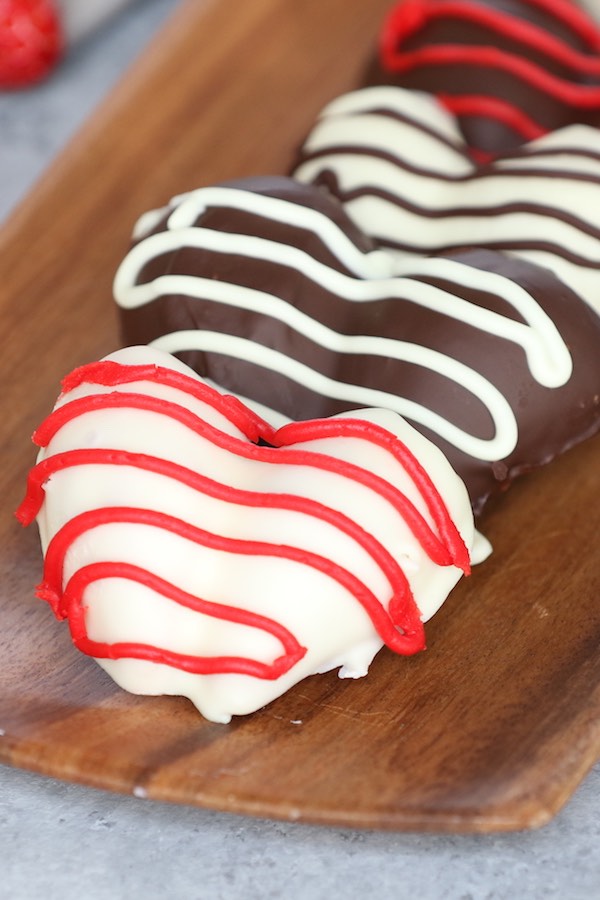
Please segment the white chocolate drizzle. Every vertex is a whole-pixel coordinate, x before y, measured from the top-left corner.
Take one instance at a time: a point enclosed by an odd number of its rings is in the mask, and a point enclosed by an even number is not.
[[[365,308],[389,297],[401,305],[414,304],[521,346],[532,376],[539,384],[552,388],[567,383],[572,371],[571,355],[552,321],[528,292],[507,278],[448,259],[401,258],[384,250],[363,253],[333,221],[318,211],[285,200],[235,188],[214,187],[191,192],[175,200],[164,230],[142,236],[159,221],[156,215],[146,214],[135,233],[142,238],[130,251],[117,272],[114,288],[116,302],[124,309],[135,309],[169,295],[179,295],[198,301],[205,300],[272,318],[334,354],[363,354],[404,361],[434,372],[464,387],[485,406],[494,425],[491,438],[474,435],[438,413],[395,392],[378,390],[363,384],[348,384],[314,369],[305,362],[243,337],[205,329],[175,331],[158,337],[154,345],[173,354],[191,350],[211,351],[254,364],[272,375],[282,375],[316,393],[346,402],[352,406],[384,406],[426,427],[466,453],[483,460],[501,459],[511,453],[518,439],[516,418],[507,400],[491,381],[453,356],[409,341],[369,334],[348,335],[332,329],[283,298],[240,284],[186,274],[166,274],[138,283],[143,268],[155,258],[190,248],[288,266],[291,278],[298,277],[333,294],[351,308]],[[194,224],[209,207],[248,211],[258,218],[297,226],[315,233],[348,271],[343,273],[315,259],[300,248],[257,236],[217,231]],[[511,307],[516,317],[500,314],[460,297],[464,288],[494,294]],[[418,278],[444,279],[456,287],[451,294]]]
[[[351,219],[369,236],[403,253],[427,255],[467,246],[496,249],[548,268],[600,312],[600,149],[597,129],[580,124],[560,129],[486,165],[478,166],[470,160],[453,116],[430,96],[396,87],[366,88],[340,98],[326,107],[306,141],[294,177],[305,183],[326,183],[338,195]]]

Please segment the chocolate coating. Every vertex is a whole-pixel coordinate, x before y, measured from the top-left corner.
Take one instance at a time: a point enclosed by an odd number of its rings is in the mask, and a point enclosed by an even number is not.
[[[600,314],[600,158],[598,130],[584,125],[570,126],[551,133],[483,166],[470,159],[454,117],[431,95],[388,85],[360,89],[335,99],[322,112],[304,144],[294,176],[297,180],[325,188],[340,201],[355,224],[381,245],[405,255],[435,256],[475,246],[503,252],[550,269]]]
[[[387,405],[385,400],[442,449],[467,486],[475,511],[480,513],[489,497],[507,486],[518,475],[545,463],[600,429],[600,318],[553,274],[541,267],[484,249],[454,253],[441,260],[416,260],[404,264],[405,277],[393,277],[396,261],[358,232],[337,202],[321,190],[282,177],[235,182],[189,195],[188,212],[178,224],[170,210],[158,218],[123,263],[115,284],[125,344],[152,343],[172,351],[195,370],[233,392],[256,401],[293,419],[321,417],[365,405]],[[574,367],[564,382],[550,387],[535,377],[514,323],[530,328],[523,314],[510,300],[513,287],[528,294],[543,325],[531,337],[541,341],[543,366],[553,372],[552,347],[568,348]],[[518,436],[508,452],[484,458],[496,432],[508,432],[513,416]],[[485,447],[480,455],[435,426],[440,419]],[[509,411],[495,422],[490,411],[502,398]],[[298,208],[309,216],[301,226],[294,219]],[[501,336],[506,329],[517,337]]]
[[[588,15],[576,5],[533,0],[472,0],[461,4],[447,3],[442,0],[404,0],[394,7],[383,24],[379,51],[371,61],[364,80],[365,84],[388,84],[426,91],[444,97],[458,116],[466,141],[477,152],[486,155],[508,152],[525,141],[573,123],[600,126],[600,30]],[[472,97],[489,105],[481,114],[477,105],[470,109]]]

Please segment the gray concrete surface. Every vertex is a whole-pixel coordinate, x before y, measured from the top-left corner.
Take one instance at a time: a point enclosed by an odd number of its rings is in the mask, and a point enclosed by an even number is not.
[[[76,45],[50,79],[32,89],[0,94],[0,221],[4,219],[54,157],[138,54],[176,5],[176,0],[138,0],[122,14],[111,20],[88,39]]]
[[[119,900],[123,898],[183,900],[235,898],[239,900],[363,898],[412,898],[416,900],[593,900],[600,897],[600,766],[595,769],[559,816],[545,828],[533,833],[484,836],[395,835],[267,822],[191,808],[171,806],[92,790],[0,766],[0,900]],[[0,96],[0,218],[4,218],[169,13],[175,0],[144,0],[75,51],[52,80],[31,92]]]
[[[600,769],[596,769],[557,819],[544,829],[530,833],[483,836],[404,835],[317,827],[258,820],[118,796],[0,767],[0,899],[41,898],[48,900],[120,900],[126,898],[149,900],[297,900],[379,900],[585,900],[600,897]]]

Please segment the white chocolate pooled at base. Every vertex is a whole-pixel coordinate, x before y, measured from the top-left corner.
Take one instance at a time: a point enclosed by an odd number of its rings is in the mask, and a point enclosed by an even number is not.
[[[140,694],[167,694],[188,696],[206,718],[219,722],[259,709],[307,676],[339,667],[341,677],[361,677],[384,642],[397,651],[410,631],[411,612],[394,617],[391,610],[393,565],[400,566],[414,597],[416,618],[425,621],[436,612],[460,577],[476,536],[467,492],[441,452],[392,411],[362,410],[327,419],[322,437],[310,431],[313,423],[293,423],[273,433],[281,447],[258,447],[247,438],[237,406],[203,399],[187,388],[204,384],[201,378],[169,355],[150,348],[130,348],[107,357],[108,369],[89,367],[92,377],[68,384],[53,413],[37,432],[51,436],[38,457],[41,507],[34,509],[35,468],[19,518],[37,517],[46,563],[44,591],[59,617],[68,618],[76,644],[86,652],[103,646],[97,662],[126,690]],[[435,484],[436,503],[448,512],[440,518],[395,451],[399,439]],[[250,660],[250,672],[211,670],[215,659]],[[189,671],[181,660],[209,659],[208,672]],[[400,492],[410,501],[407,519],[389,498]],[[131,646],[156,649],[153,659],[127,655]],[[186,605],[170,595],[171,589],[213,607]],[[426,550],[413,519],[421,523],[435,549]],[[285,641],[295,659],[277,668]],[[219,617],[223,609],[244,611],[239,621]],[[373,477],[391,491],[389,495],[373,489]],[[375,605],[356,601],[358,594],[375,598]],[[53,566],[63,558],[59,585]],[[384,444],[371,440],[371,434],[385,434]],[[442,563],[433,561],[436,554],[449,557]],[[339,423],[348,432],[333,434]],[[170,376],[182,374],[182,386]],[[292,454],[280,463],[278,454]]]

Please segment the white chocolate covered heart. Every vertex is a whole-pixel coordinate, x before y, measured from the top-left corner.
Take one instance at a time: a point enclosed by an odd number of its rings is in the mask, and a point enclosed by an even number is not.
[[[400,653],[413,653],[423,647],[423,623],[437,610],[468,566],[475,535],[467,491],[440,451],[392,411],[364,410],[313,422],[289,423],[276,431],[236,399],[223,395],[167,353],[148,348],[129,348],[70,375],[54,410],[35,434],[41,450],[18,515],[25,524],[37,517],[45,559],[44,580],[38,592],[70,626],[75,645],[98,661],[121,686],[134,693],[187,695],[207,719],[223,722],[258,709],[308,675],[339,667],[341,677],[361,677],[383,644]]]

